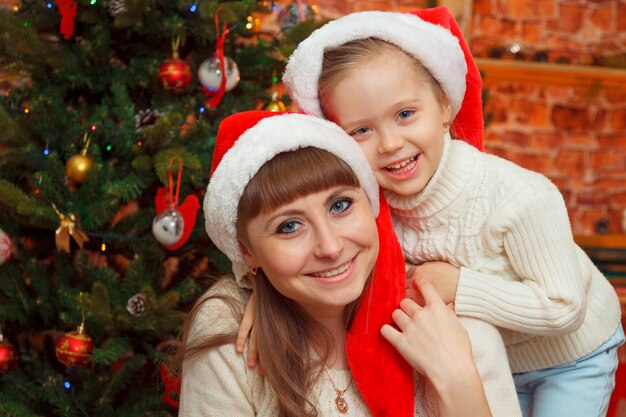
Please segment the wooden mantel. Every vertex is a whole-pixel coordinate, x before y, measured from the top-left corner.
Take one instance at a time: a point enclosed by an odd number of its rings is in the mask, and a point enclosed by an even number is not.
[[[520,82],[554,86],[578,86],[582,87],[595,86],[626,91],[626,69],[609,68],[596,66],[574,65],[556,64],[482,58],[477,58],[476,61],[479,68],[484,73],[483,82],[486,88],[504,81]]]

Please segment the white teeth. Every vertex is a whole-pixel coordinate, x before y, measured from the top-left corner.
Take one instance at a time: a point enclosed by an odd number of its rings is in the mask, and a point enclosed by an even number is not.
[[[341,274],[347,270],[350,266],[352,262],[353,261],[351,261],[335,269],[330,270],[320,273],[310,274],[316,277],[324,278],[328,278]]]
[[[414,157],[409,158],[396,164],[390,165],[385,168],[386,170],[390,172],[401,173],[411,168],[412,168],[413,164],[416,160],[418,156],[414,156]],[[408,167],[406,166],[410,164],[412,165],[407,168],[408,169],[403,170],[403,168]]]

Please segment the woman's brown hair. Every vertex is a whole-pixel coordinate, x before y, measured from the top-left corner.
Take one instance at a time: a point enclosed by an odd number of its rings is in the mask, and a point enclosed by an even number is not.
[[[265,379],[269,382],[276,394],[281,417],[316,416],[317,412],[307,397],[334,345],[330,333],[301,309],[297,303],[279,293],[260,270],[254,280],[256,298],[255,325],[259,355],[265,371]],[[349,166],[339,158],[326,151],[311,147],[307,147],[279,154],[265,164],[249,182],[240,200],[237,215],[237,227],[239,238],[247,243],[246,224],[260,214],[268,212],[302,197],[337,186],[360,187],[359,181]],[[211,298],[203,297],[192,309],[184,325],[181,336],[183,346],[177,356],[177,364],[210,349],[235,341],[236,333],[220,334],[189,345],[191,326],[203,303]],[[240,323],[244,306],[233,299],[220,296]],[[347,306],[345,313],[346,327],[348,329],[360,299]],[[313,347],[317,348],[314,354]]]

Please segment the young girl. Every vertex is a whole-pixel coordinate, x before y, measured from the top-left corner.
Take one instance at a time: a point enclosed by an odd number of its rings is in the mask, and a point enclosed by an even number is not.
[[[233,341],[249,292],[230,278],[221,279],[201,298],[191,311],[183,331],[183,363],[180,416],[372,416],[352,381],[344,348],[347,331],[354,318],[354,311],[370,281],[385,278],[378,272],[372,273],[375,264],[384,269],[379,260],[393,261],[393,255],[379,254],[379,238],[374,218],[379,212],[378,187],[366,160],[353,140],[334,124],[312,116],[257,111],[237,114],[225,119],[218,132],[211,178],[204,205],[207,232],[215,244],[236,264],[248,270],[247,278],[237,274],[238,283],[245,278],[255,286],[258,342],[266,377],[247,367],[242,356],[236,354]],[[382,333],[415,369],[427,376],[432,392],[425,388],[424,379],[418,377],[415,414],[421,416],[458,417],[490,417],[490,413],[471,354],[469,339],[452,311],[445,306],[430,283],[419,287],[426,301],[424,308],[407,299],[392,315],[399,330],[386,325]],[[391,401],[388,415],[396,415]]]
[[[284,78],[295,104],[303,111],[335,121],[356,140],[366,155],[392,209],[394,224],[407,261],[417,265],[413,275],[416,283],[433,282],[445,302],[454,302],[456,314],[483,320],[501,328],[523,413],[535,417],[576,416],[604,416],[614,384],[617,347],[623,343],[619,304],[613,288],[573,240],[564,202],[557,188],[547,178],[491,155],[483,154],[463,140],[450,139],[450,127],[457,136],[467,132],[477,145],[471,113],[480,115],[480,107],[466,106],[468,96],[476,96],[480,86],[467,46],[443,27],[456,28],[443,9],[406,14],[375,12],[356,13],[327,24],[301,43],[290,59]],[[470,331],[472,344],[478,337]]]

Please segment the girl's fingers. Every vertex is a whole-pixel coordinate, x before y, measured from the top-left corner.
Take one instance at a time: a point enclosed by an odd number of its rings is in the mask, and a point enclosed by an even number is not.
[[[250,340],[248,346],[247,363],[250,368],[254,368],[258,362],[258,350],[256,332],[254,327],[250,334]]]
[[[416,312],[421,309],[423,308],[420,306],[414,301],[409,298],[406,298],[400,301],[400,307],[409,317],[413,317]]]
[[[239,353],[243,353],[244,351],[246,340],[252,329],[254,324],[254,315],[256,303],[256,297],[254,292],[250,297],[244,311],[244,314],[237,333],[236,344],[236,351]]]
[[[391,325],[387,324],[383,325],[380,331],[383,338],[390,342],[394,347],[399,343],[401,335],[401,333]]]
[[[424,307],[435,303],[441,303],[443,302],[441,298],[435,289],[432,283],[428,281],[424,281],[419,283],[418,290],[421,294],[425,302]]]

